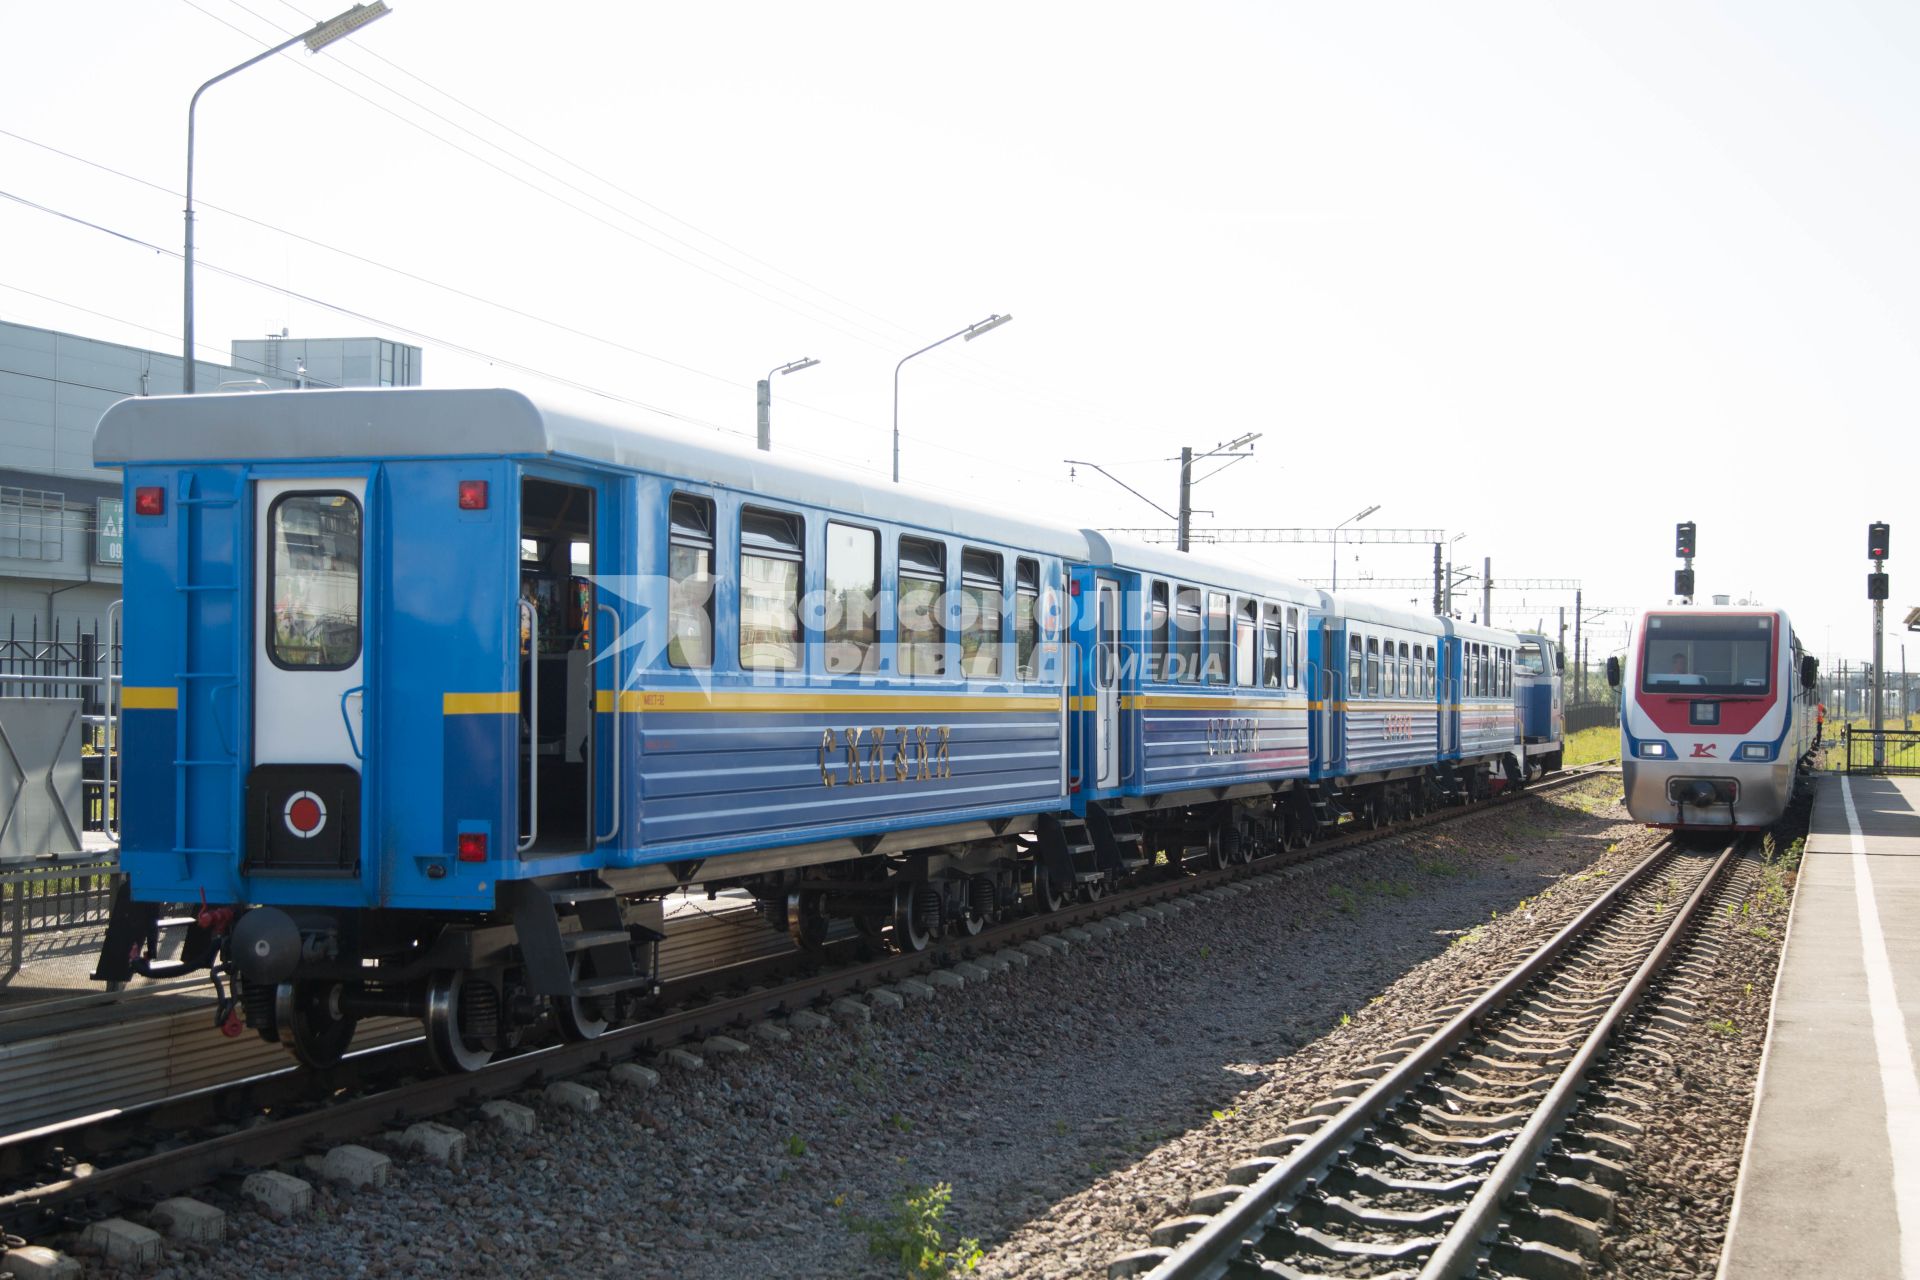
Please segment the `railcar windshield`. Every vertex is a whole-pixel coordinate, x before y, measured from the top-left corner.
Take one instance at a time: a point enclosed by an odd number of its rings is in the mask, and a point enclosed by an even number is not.
[[[1516,673],[1522,675],[1543,675],[1547,673],[1547,659],[1542,645],[1536,641],[1523,641],[1517,651],[1514,660]]]
[[[1650,615],[1647,621],[1646,643],[1641,685],[1642,691],[1691,695],[1763,695],[1771,689],[1772,673],[1773,617]]]

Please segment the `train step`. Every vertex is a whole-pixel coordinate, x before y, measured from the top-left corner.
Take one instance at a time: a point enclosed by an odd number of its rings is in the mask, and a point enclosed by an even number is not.
[[[625,945],[631,941],[631,937],[625,929],[609,929],[574,932],[561,935],[563,950],[570,953],[613,944]]]
[[[584,999],[613,994],[622,991],[651,986],[653,981],[650,975],[629,975],[590,979],[575,985],[573,991],[574,998]]]
[[[581,902],[610,900],[618,896],[612,888],[601,885],[580,885],[551,887],[546,890],[549,899],[556,904],[576,904]]]

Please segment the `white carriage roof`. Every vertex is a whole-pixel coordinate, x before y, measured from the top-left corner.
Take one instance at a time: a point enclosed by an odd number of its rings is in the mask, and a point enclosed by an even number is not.
[[[918,487],[866,481],[774,454],[732,447],[724,441],[662,434],[629,424],[549,407],[516,390],[389,388],[287,391],[131,398],[109,407],[95,434],[94,455],[97,465],[214,461],[519,456],[571,457],[829,507],[835,510],[1086,561],[1089,547],[1081,530],[955,501],[951,495]]]
[[[1256,567],[1206,558],[1156,545],[1111,537],[1097,530],[1084,531],[1095,563],[1203,585],[1214,585],[1323,610],[1325,595],[1307,584],[1266,573]]]
[[[1444,620],[1433,615],[1398,609],[1351,596],[1343,597],[1334,594],[1327,597],[1330,603],[1327,611],[1332,615],[1358,621],[1397,627],[1421,634],[1438,636],[1444,633]]]

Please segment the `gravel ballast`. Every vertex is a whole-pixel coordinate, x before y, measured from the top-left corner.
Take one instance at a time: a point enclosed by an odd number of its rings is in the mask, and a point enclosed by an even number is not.
[[[396,1161],[383,1191],[315,1184],[315,1212],[298,1221],[272,1222],[223,1184],[198,1193],[229,1211],[228,1240],[214,1247],[167,1242],[162,1273],[184,1276],[656,1275],[733,1280],[740,1275],[901,1276],[902,1263],[870,1254],[868,1226],[896,1214],[911,1189],[950,1185],[940,1248],[974,1236],[985,1250],[979,1275],[1033,1277],[1096,1275],[1224,1173],[1439,1005],[1487,982],[1572,915],[1655,843],[1617,808],[1618,778],[1603,776],[1558,793],[1382,841],[1346,865],[1245,881],[1252,891],[1197,898],[1193,907],[988,977],[775,1043],[739,1032],[747,1052],[709,1058],[699,1072],[663,1067],[653,1088],[585,1077],[604,1097],[593,1114],[519,1098],[538,1110],[538,1132],[514,1135],[458,1113],[441,1118],[469,1137],[463,1168],[442,1168],[375,1139]],[[1770,980],[1751,979],[1761,1007],[1746,1034],[1757,1056]]]

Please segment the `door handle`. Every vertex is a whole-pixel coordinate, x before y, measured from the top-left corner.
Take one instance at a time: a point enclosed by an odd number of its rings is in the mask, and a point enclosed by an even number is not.
[[[364,756],[350,715],[347,709],[348,699],[364,694],[365,685],[357,685],[343,692],[340,699],[340,711],[348,734],[350,747],[357,759],[364,761]]]

